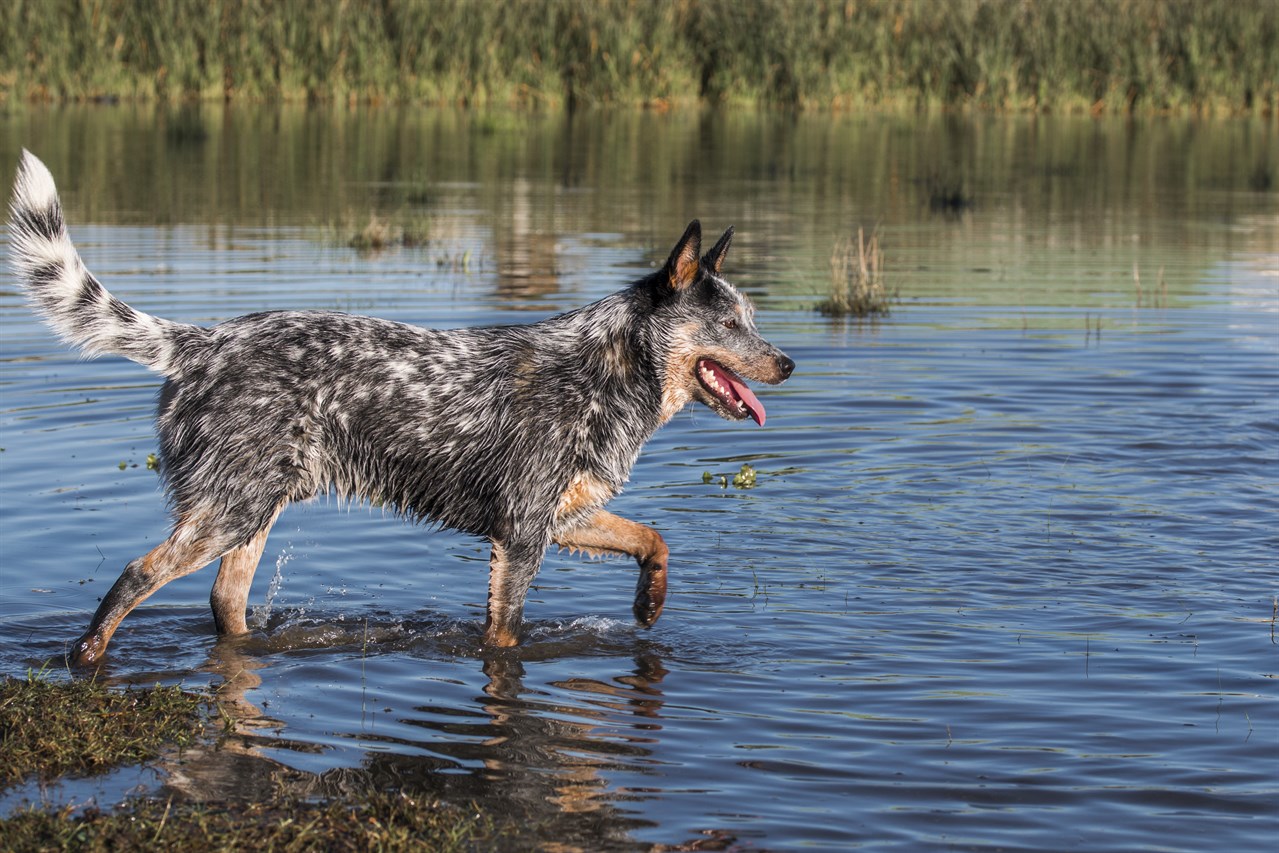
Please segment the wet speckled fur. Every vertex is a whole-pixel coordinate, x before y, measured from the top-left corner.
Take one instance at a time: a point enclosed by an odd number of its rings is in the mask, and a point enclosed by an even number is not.
[[[122,618],[161,585],[222,558],[210,601],[219,634],[243,633],[249,586],[272,522],[287,503],[330,492],[385,505],[407,516],[488,538],[493,543],[485,641],[496,646],[516,645],[524,598],[550,543],[592,555],[626,554],[640,563],[634,615],[645,626],[657,619],[665,597],[667,548],[655,530],[614,516],[601,507],[621,489],[642,447],[653,432],[689,402],[701,401],[728,419],[743,419],[755,408],[715,393],[696,377],[706,358],[734,378],[779,383],[791,373],[793,362],[757,334],[750,303],[719,274],[733,229],[700,257],[700,226],[692,222],[662,269],[593,304],[529,325],[440,331],[328,311],[274,311],[247,315],[206,328],[168,321],[139,312],[108,293],[84,266],[68,236],[53,180],[39,160],[24,151],[11,208],[11,264],[33,305],[60,334],[92,355],[121,354],[167,377],[160,393],[157,420],[163,478],[176,523],[168,541],[128,564],[70,654],[78,664],[99,659]]]

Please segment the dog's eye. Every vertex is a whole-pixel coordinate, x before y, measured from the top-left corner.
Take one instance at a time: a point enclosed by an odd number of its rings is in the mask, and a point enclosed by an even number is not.
[[[730,330],[734,330],[738,328],[738,321],[734,319],[723,320],[722,324],[725,328]]]

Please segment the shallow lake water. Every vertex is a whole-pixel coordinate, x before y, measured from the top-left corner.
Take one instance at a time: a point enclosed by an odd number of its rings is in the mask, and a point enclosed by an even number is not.
[[[718,849],[1266,849],[1279,831],[1279,570],[1279,138],[1274,121],[1031,119],[612,113],[546,117],[433,112],[176,111],[101,106],[0,115],[0,164],[9,170],[27,146],[53,169],[80,254],[111,291],[151,314],[204,324],[268,308],[334,308],[435,327],[528,321],[599,298],[661,263],[689,220],[738,231],[724,270],[758,304],[760,329],[799,364],[790,382],[760,390],[768,425],[725,422],[703,407],[684,411],[655,436],[611,510],[659,528],[672,550],[669,605],[650,631],[629,619],[634,565],[549,554],[529,599],[525,644],[502,654],[480,648],[488,553],[483,543],[326,498],[290,507],[275,526],[253,586],[249,638],[217,643],[207,605],[212,568],[168,585],[122,624],[101,674],[118,682],[212,687],[241,726],[229,747],[91,781],[11,791],[1,801],[114,802],[132,789],[251,799],[281,783],[314,795],[391,787],[522,816],[553,849],[634,849],[683,844]],[[0,280],[0,673],[63,672],[60,659],[124,564],[166,537],[167,517],[156,473],[148,469],[157,378],[121,358],[81,360],[32,317],[10,276]],[[859,228],[878,229],[895,306],[877,322],[829,321],[812,309],[829,287],[831,254]],[[361,254],[344,244],[374,216],[427,233],[426,245]],[[744,462],[758,471],[753,489],[730,484]]]

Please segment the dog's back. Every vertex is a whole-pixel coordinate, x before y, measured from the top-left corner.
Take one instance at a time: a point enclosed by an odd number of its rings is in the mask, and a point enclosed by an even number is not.
[[[336,312],[268,312],[233,319],[212,328],[207,338],[178,355],[160,397],[158,424],[164,477],[178,515],[223,513],[237,540],[248,539],[283,502],[306,499],[333,489],[341,496],[387,506],[412,517],[486,537],[505,537],[515,525],[551,528],[558,502],[574,476],[587,470],[613,493],[620,489],[646,437],[660,425],[661,384],[656,365],[634,334],[643,323],[632,298],[626,294],[534,325],[440,331]]]

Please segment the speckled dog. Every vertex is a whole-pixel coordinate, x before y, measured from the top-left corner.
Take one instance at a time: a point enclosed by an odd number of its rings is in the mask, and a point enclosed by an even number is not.
[[[633,613],[646,627],[657,619],[665,602],[668,549],[659,533],[601,508],[621,489],[646,439],[688,403],[697,400],[729,420],[766,420],[763,407],[741,378],[775,384],[789,377],[795,363],[756,333],[751,304],[720,275],[732,228],[700,258],[700,225],[691,222],[662,269],[595,303],[534,324],[443,331],[327,311],[276,311],[245,315],[205,329],[140,313],[107,292],[83,264],[67,234],[53,179],[39,159],[24,151],[17,175],[10,225],[11,264],[35,307],[61,336],[93,355],[120,354],[165,376],[157,413],[161,468],[176,523],[168,540],[126,566],[70,655],[79,664],[99,660],[123,617],[162,585],[222,558],[210,599],[218,634],[244,633],[248,592],[272,523],[287,503],[330,492],[389,506],[404,514],[492,540],[485,642],[496,647],[517,645],[525,596],[550,543],[591,555],[631,555],[640,566]]]

